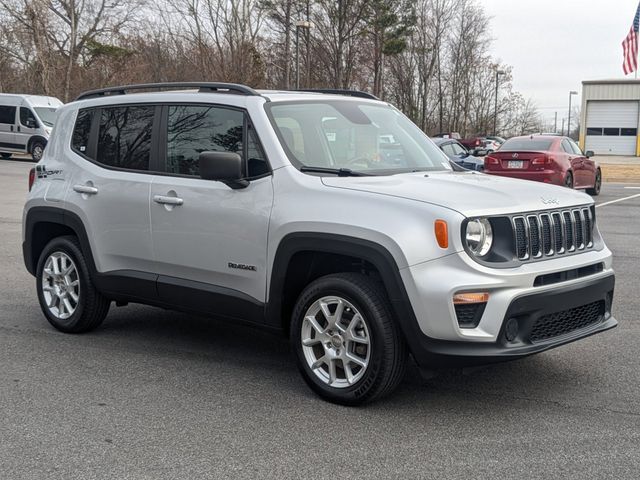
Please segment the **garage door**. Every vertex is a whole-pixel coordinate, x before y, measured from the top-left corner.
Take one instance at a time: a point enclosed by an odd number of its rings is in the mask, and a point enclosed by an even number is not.
[[[638,101],[589,101],[587,104],[585,150],[593,150],[596,154],[611,155],[636,155],[638,116]]]

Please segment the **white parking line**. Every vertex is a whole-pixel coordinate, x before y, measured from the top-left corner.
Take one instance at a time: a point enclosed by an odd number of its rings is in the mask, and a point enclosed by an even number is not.
[[[603,203],[596,205],[596,209],[597,208],[615,203],[621,202],[627,200],[638,197],[640,197],[640,194],[637,194],[621,198]]]
[[[625,186],[624,189],[640,189],[640,186]]]

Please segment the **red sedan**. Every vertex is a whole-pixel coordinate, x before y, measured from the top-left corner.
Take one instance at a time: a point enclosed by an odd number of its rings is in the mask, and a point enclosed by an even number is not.
[[[569,188],[584,189],[591,195],[596,195],[600,193],[602,178],[601,170],[596,161],[592,159],[593,152],[589,151],[583,153],[575,142],[569,138],[560,136],[531,135],[511,138],[502,145],[499,150],[485,157],[484,169],[485,173],[490,174],[537,181],[559,185],[563,185]]]

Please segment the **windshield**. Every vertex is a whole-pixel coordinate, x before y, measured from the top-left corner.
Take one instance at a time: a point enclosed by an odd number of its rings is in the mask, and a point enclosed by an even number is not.
[[[549,150],[554,139],[526,138],[515,138],[507,140],[507,141],[501,145],[500,151],[545,151]]]
[[[56,108],[50,107],[34,107],[35,112],[40,119],[46,126],[53,127],[56,117]]]
[[[396,109],[386,105],[335,100],[322,101],[288,102],[267,104],[266,108],[272,123],[290,159],[295,166],[336,169],[346,169],[367,174],[387,174],[417,171],[451,170],[448,159],[421,130]]]

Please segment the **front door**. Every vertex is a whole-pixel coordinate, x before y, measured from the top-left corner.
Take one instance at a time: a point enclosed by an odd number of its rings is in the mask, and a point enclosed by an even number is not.
[[[163,301],[200,310],[204,308],[213,313],[240,318],[260,314],[265,297],[266,283],[267,234],[273,199],[272,184],[264,155],[250,126],[246,113],[238,109],[214,106],[190,105],[171,105],[163,107],[163,132],[165,151],[165,168],[167,175],[154,177],[152,181],[150,207],[153,245],[158,277],[158,293]],[[231,151],[239,153],[245,160],[246,176],[251,179],[249,187],[234,190],[222,182],[204,180],[199,177],[198,156],[202,151]]]
[[[19,107],[19,121],[16,130],[16,135],[17,143],[23,146],[24,151],[27,151],[30,138],[39,133],[39,124],[32,110],[27,107]]]

